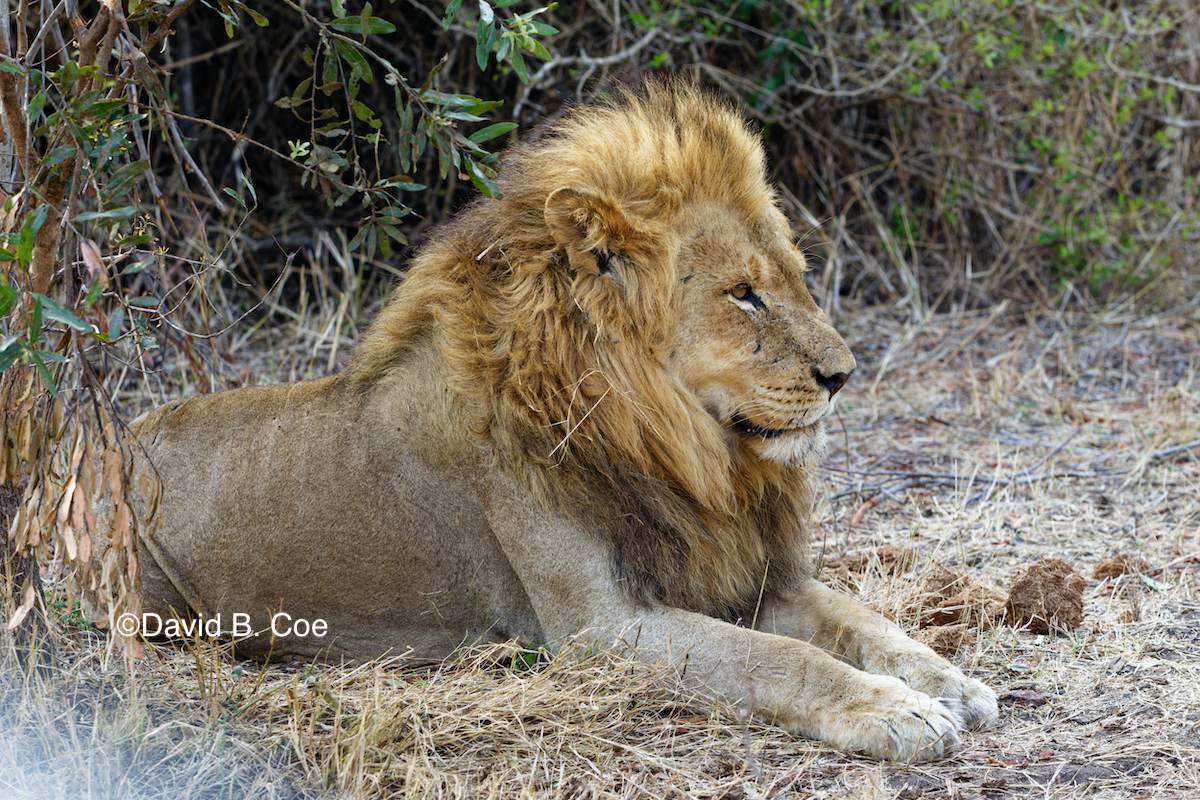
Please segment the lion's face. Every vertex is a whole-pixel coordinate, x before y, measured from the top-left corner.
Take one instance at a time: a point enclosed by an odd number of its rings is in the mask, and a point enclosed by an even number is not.
[[[553,237],[565,248],[573,303],[595,325],[593,337],[618,342],[643,342],[665,370],[724,428],[727,437],[757,458],[793,466],[815,465],[824,453],[824,417],[833,410],[833,398],[857,366],[847,346],[809,294],[804,281],[805,260],[792,241],[786,220],[765,185],[753,197],[736,202],[717,199],[682,198],[679,192],[661,188],[641,209],[623,205],[610,195],[567,187],[550,194],[544,215]]]
[[[664,366],[698,397],[707,411],[760,458],[785,463],[813,464],[820,457],[824,443],[823,418],[832,412],[834,397],[857,365],[848,347],[813,300],[804,283],[805,260],[793,244],[783,215],[771,205],[756,220],[747,220],[733,210],[715,205],[693,209],[685,217],[676,270],[682,297],[678,331]]]

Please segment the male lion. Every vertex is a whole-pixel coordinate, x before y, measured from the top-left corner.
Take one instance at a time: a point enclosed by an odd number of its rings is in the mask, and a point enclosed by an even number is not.
[[[238,643],[240,653],[364,658],[408,651],[417,659],[444,659],[467,642],[511,640],[553,647],[571,635],[670,664],[689,682],[772,720],[790,731],[879,758],[903,760],[941,757],[968,726],[996,715],[996,695],[891,623],[812,579],[803,551],[813,500],[809,477],[824,450],[823,420],[856,361],[804,287],[805,264],[768,184],[760,142],[733,110],[691,86],[663,83],[569,115],[539,139],[507,154],[500,199],[481,199],[434,233],[342,374],[295,385],[249,388],[168,404],[131,427],[163,484],[161,530],[143,533],[142,599],[148,612],[217,615],[246,614],[257,632]],[[322,637],[288,625],[276,639],[268,630],[275,613],[328,624]]]

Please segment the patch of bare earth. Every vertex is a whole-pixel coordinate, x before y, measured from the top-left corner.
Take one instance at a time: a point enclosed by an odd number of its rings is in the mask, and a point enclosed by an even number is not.
[[[899,619],[920,638],[942,638],[960,646],[952,659],[998,690],[1002,715],[995,728],[973,734],[955,757],[929,766],[886,767],[878,773],[884,796],[927,797],[1082,796],[1112,798],[1196,796],[1200,791],[1200,467],[1200,311],[1190,309],[1143,318],[1122,316],[1017,318],[984,314],[934,317],[922,326],[879,315],[854,318],[848,337],[862,366],[846,389],[826,471],[829,505],[823,510],[826,558],[904,546],[918,555],[908,572],[877,568],[850,575],[848,583],[864,601]],[[1083,620],[1062,626],[1014,619],[995,599],[1009,595],[1021,574],[1042,559],[1059,559],[1078,573],[1058,580],[1057,590],[1081,589]],[[926,578],[948,569],[968,583],[950,597],[949,610],[967,609],[968,625],[941,607],[944,597],[922,609]],[[947,636],[938,628],[942,618],[959,628]],[[1071,627],[1058,635],[1033,632]]]
[[[21,673],[8,653],[0,655],[0,796],[22,798],[217,798],[418,797],[709,798],[826,797],[830,798],[1189,797],[1200,795],[1200,418],[1200,310],[1195,307],[1150,317],[1018,317],[999,310],[907,323],[885,313],[856,313],[847,332],[860,364],[833,419],[814,546],[823,579],[845,588],[945,652],[1001,695],[1001,716],[991,729],[970,733],[952,757],[927,765],[882,765],[794,737],[730,708],[672,692],[669,677],[641,663],[571,649],[554,659],[501,647],[432,669],[374,665],[352,668],[234,661],[209,644],[151,648],[133,669],[100,663],[99,647],[78,636],[59,642],[57,670],[46,678]],[[1006,610],[1016,577],[1043,558],[1062,560],[1070,571],[1054,572],[1068,609],[1079,598],[1083,613],[1040,625]]]

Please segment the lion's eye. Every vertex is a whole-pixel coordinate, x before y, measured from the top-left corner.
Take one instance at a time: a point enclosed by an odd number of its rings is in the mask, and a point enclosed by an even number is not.
[[[739,307],[748,313],[752,314],[757,311],[765,308],[764,303],[748,283],[741,283],[730,289],[728,293],[731,300]]]

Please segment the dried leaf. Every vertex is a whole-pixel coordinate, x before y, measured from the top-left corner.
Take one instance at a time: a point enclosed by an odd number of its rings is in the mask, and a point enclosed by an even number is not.
[[[88,530],[79,530],[78,546],[79,562],[86,565],[90,563],[92,556],[92,540]],[[71,581],[67,581],[69,587]]]
[[[81,460],[80,477],[80,485],[87,498],[95,498],[97,489],[96,482],[97,478],[95,464],[96,460],[95,451],[96,443],[90,433],[83,439],[83,456]]]
[[[30,446],[32,438],[32,428],[31,421],[28,415],[23,415],[18,424],[15,443],[17,452],[20,458],[27,463],[31,460]]]
[[[81,488],[77,486],[72,500],[70,521],[73,528],[77,530],[82,530],[85,528],[87,515],[90,510],[90,506]]]
[[[90,239],[82,238],[80,241],[80,249],[83,260],[89,272],[93,278],[98,277],[107,284],[109,277],[107,271],[104,266],[99,246]]]
[[[77,478],[75,474],[71,474],[65,487],[59,505],[57,515],[59,525],[63,525],[67,523],[70,514],[71,502],[77,483]]]
[[[11,632],[17,628],[25,618],[33,607],[35,600],[33,581],[31,580],[26,583],[21,605],[16,610],[6,627],[7,631]]]
[[[64,410],[64,403],[59,400],[52,402],[49,420],[49,429],[51,438],[57,441],[61,439],[65,427]]]
[[[113,540],[121,549],[128,551],[132,545],[131,537],[130,510],[127,504],[114,498],[114,513]]]
[[[67,560],[72,563],[78,561],[78,555],[73,527],[70,523],[70,513],[77,483],[75,474],[71,474],[59,504],[57,515],[59,533],[67,552]]]

